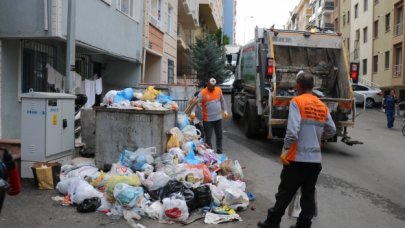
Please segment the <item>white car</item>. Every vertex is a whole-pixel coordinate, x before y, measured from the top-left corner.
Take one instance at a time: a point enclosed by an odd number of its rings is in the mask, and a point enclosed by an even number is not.
[[[382,89],[370,87],[362,84],[354,84],[353,83],[352,88],[354,92],[356,100],[356,104],[360,105],[364,105],[364,99],[366,99],[366,104],[365,104],[367,108],[371,108],[375,106],[376,105],[381,105],[383,100],[384,93],[380,90]]]
[[[222,89],[223,93],[228,93],[232,92],[233,86],[233,84],[235,80],[235,76],[233,75],[229,77],[230,78],[225,79],[223,83],[219,84],[219,87]]]

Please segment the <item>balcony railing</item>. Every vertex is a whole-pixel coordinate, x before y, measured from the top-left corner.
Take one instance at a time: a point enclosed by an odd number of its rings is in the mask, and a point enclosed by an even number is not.
[[[393,68],[393,77],[401,77],[402,75],[402,66],[404,65],[400,64],[396,64],[398,65],[394,65]]]
[[[401,23],[397,23],[394,27],[394,36],[399,36],[403,34],[403,22],[399,22]]]

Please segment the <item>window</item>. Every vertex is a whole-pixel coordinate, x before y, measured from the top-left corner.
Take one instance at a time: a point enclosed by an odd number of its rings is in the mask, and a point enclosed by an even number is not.
[[[367,11],[368,9],[368,0],[364,0],[364,8],[363,6],[364,11]]]
[[[174,84],[174,61],[169,59],[168,60],[168,83],[170,84]]]
[[[139,21],[139,12],[135,11],[140,8],[140,0],[117,0],[117,9],[121,12],[128,16],[137,21]]]
[[[366,75],[367,73],[367,59],[363,59],[362,64],[363,68],[362,66],[363,71],[363,75]]]
[[[395,65],[399,65],[402,64],[402,46],[397,46],[395,49],[396,54],[395,57]]]
[[[350,22],[350,11],[348,11],[347,14],[347,24],[351,23]]]
[[[56,48],[48,45],[33,41],[23,40],[22,43],[22,83],[21,85],[22,93],[28,92],[31,88],[37,92],[60,92],[56,90],[62,90],[62,84],[63,76],[55,70],[57,67]],[[51,69],[54,80],[50,80],[54,82],[54,83],[49,82],[48,77],[49,68]],[[60,83],[56,83],[56,78],[57,78]]]
[[[363,28],[363,43],[366,43],[367,41],[367,37],[368,27],[364,27],[366,28]]]
[[[346,23],[346,15],[344,13],[343,18],[343,25],[347,24]]]
[[[379,21],[378,20],[374,22],[373,35],[374,38],[378,38],[378,25]]]
[[[162,7],[162,0],[151,0],[150,5],[150,13],[151,17],[152,17],[156,20],[160,22],[161,21]]]
[[[373,56],[373,73],[377,73],[378,71],[378,55],[374,55],[376,56]]]
[[[385,15],[385,30],[386,32],[390,30],[390,13],[389,13]]]
[[[360,31],[358,28],[355,33],[355,41],[359,41],[360,39]]]
[[[347,41],[347,51],[350,51],[350,39],[348,36]]]
[[[377,4],[379,3],[379,0],[374,0],[374,3]]]
[[[359,17],[358,16],[358,5],[357,3],[354,7],[355,14],[355,18]]]
[[[359,85],[352,85],[352,90],[355,91],[368,91],[369,89],[367,87]]]
[[[389,68],[390,64],[390,51],[386,51],[385,54],[385,69],[389,69],[390,67]]]
[[[172,34],[173,32],[173,23],[174,23],[173,21],[174,17],[173,12],[173,8],[169,3],[168,8],[168,22],[167,33]]]

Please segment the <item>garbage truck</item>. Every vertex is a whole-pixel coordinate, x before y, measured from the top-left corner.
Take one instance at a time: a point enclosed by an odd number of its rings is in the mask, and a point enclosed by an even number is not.
[[[360,144],[361,142],[351,139],[348,134],[348,128],[354,127],[356,112],[352,86],[352,75],[358,75],[358,66],[349,68],[347,53],[341,35],[331,32],[297,31],[268,29],[256,27],[254,40],[243,46],[239,53],[236,72],[236,77],[231,96],[231,107],[233,119],[243,124],[246,138],[265,137],[272,139],[280,139],[284,138],[287,126],[289,103],[292,98],[297,95],[295,90],[296,84],[296,76],[299,71],[311,72],[314,76],[314,92],[328,107],[337,128],[337,133],[330,141],[337,142],[339,138],[348,145]]]

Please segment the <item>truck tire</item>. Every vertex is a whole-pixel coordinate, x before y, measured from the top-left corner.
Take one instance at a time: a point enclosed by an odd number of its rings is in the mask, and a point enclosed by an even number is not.
[[[234,92],[232,90],[231,97],[231,106],[232,120],[237,121],[241,119],[241,116],[234,111],[234,100],[235,100],[234,96]]]
[[[260,132],[260,119],[259,119],[256,111],[254,106],[248,103],[246,105],[244,119],[245,132],[245,136],[250,139],[253,139],[258,137]]]

